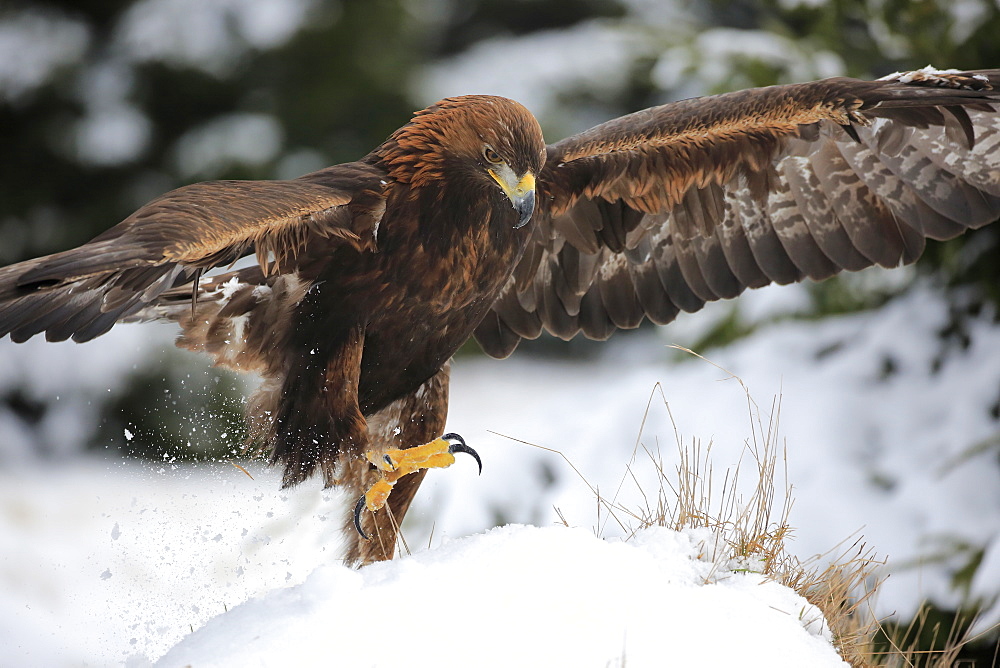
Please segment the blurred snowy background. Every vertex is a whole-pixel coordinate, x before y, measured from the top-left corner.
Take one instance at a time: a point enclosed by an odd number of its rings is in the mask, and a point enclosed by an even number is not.
[[[362,156],[419,108],[449,94],[492,93],[517,98],[538,116],[550,142],[627,111],[693,95],[844,74],[865,77],[926,65],[967,68],[1000,66],[1000,5],[985,0],[701,2],[674,0],[136,0],[63,0],[0,4],[0,265],[81,244],[161,192],[188,182],[219,178],[286,178]],[[724,371],[666,346],[686,344],[745,380],[766,424],[780,397],[780,437],[787,447],[788,481],[795,489],[793,552],[807,558],[862,535],[889,564],[876,612],[906,622],[927,597],[942,611],[982,610],[981,629],[1000,620],[1000,230],[994,226],[947,244],[933,244],[917,268],[871,271],[822,284],[762,289],[660,328],[619,335],[607,344],[539,340],[502,362],[483,359],[471,346],[454,364],[449,428],[462,433],[486,460],[481,479],[467,466],[428,476],[405,532],[412,550],[511,521],[548,526],[559,518],[615,536],[623,530],[598,509],[591,486],[631,508],[657,489],[651,451],[670,469],[678,460],[673,419],[685,443],[710,444],[717,475],[739,463],[752,432],[745,393]],[[255,480],[228,463],[242,443],[241,402],[248,381],[212,371],[202,359],[172,349],[169,326],[123,326],[87,345],[0,342],[0,653],[23,665],[106,665],[137,655],[154,659],[208,618],[264,591],[302,581],[316,565],[336,560],[344,499],[311,483],[282,493],[275,474],[244,460]]]

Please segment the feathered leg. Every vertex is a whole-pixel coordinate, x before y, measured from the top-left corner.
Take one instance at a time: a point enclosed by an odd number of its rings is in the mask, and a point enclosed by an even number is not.
[[[270,454],[271,463],[284,466],[283,486],[287,487],[301,483],[316,471],[321,472],[328,487],[337,483],[337,463],[346,457],[358,457],[370,448],[366,421],[358,406],[357,393],[363,348],[364,334],[359,326],[339,333],[332,333],[324,349],[316,348],[290,355],[285,371],[263,382],[248,402],[249,443],[253,444],[261,451]]]
[[[445,365],[439,372],[412,393],[394,402],[368,420],[371,451],[388,451],[394,449],[406,449],[433,441],[443,433],[447,415],[449,374],[449,365]],[[359,566],[378,561],[391,559],[395,552],[399,527],[426,473],[426,468],[399,478],[388,498],[385,507],[377,513],[363,512],[361,516],[361,527],[369,539],[365,540],[355,529],[353,517],[348,513],[344,523],[344,530],[347,543],[345,561],[348,565]],[[343,462],[339,483],[347,491],[349,499],[356,499],[381,480],[385,474],[364,459],[357,458]]]

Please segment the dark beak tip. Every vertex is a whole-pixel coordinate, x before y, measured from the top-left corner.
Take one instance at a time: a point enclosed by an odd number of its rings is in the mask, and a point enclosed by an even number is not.
[[[535,206],[535,196],[534,191],[531,191],[519,202],[515,205],[515,209],[518,213],[520,217],[519,222],[515,225],[515,229],[519,229],[528,224],[532,218]]]

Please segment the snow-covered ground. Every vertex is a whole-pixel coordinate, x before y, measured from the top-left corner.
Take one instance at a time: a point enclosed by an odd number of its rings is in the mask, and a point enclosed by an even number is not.
[[[339,538],[333,528],[341,523],[323,494],[311,488],[279,493],[279,478],[254,469],[254,481],[234,467],[163,468],[124,463],[78,460],[59,465],[10,468],[0,472],[0,651],[1,665],[32,666],[120,665],[132,654],[156,658],[187,632],[251,596],[302,581],[316,566],[335,560]]]
[[[647,529],[626,543],[602,541],[585,529],[558,527],[538,528],[512,525],[470,538],[456,540],[401,561],[374,565],[359,572],[337,567],[318,568],[301,586],[272,593],[219,617],[171,651],[160,662],[165,666],[205,665],[480,666],[552,666],[595,667],[687,665],[821,667],[846,665],[829,642],[830,634],[818,609],[787,589],[753,573],[720,570],[708,556],[714,539],[707,530],[678,533],[662,528]]]
[[[540,610],[594,624],[570,640],[571,627],[553,623],[537,658],[584,637],[604,665],[642,665],[650,615],[661,615],[660,647],[675,645],[666,635],[679,611],[700,618],[717,639],[735,637],[730,622],[767,624],[764,613],[729,614],[734,599],[787,611],[803,603],[788,591],[750,586],[750,575],[693,587],[702,567],[687,537],[656,531],[622,545],[627,515],[600,509],[592,488],[626,508],[643,508],[658,491],[657,465],[670,472],[678,462],[677,440],[709,450],[717,483],[741,461],[744,483],[755,470],[744,443],[753,438],[752,412],[767,431],[775,399],[780,399],[779,441],[787,448],[787,478],[793,489],[791,552],[805,559],[860,535],[889,561],[877,612],[909,614],[924,597],[955,604],[951,578],[980,548],[986,552],[971,592],[995,595],[1000,576],[1000,479],[993,451],[974,449],[998,434],[989,410],[998,397],[1000,334],[986,316],[972,323],[969,348],[952,351],[938,373],[931,372],[948,304],[933,290],[917,290],[878,311],[818,322],[790,321],[766,326],[747,338],[710,353],[711,360],[743,378],[757,406],[749,406],[744,389],[718,367],[666,346],[691,336],[682,328],[720,316],[712,311],[662,330],[620,337],[593,360],[555,361],[515,355],[511,360],[461,359],[454,365],[449,429],[462,433],[485,459],[481,478],[470,460],[429,475],[408,518],[406,538],[414,557],[355,574],[337,564],[341,515],[350,501],[313,483],[282,493],[275,473],[251,465],[252,480],[230,464],[177,466],[72,458],[64,463],[9,462],[0,475],[0,648],[19,665],[97,665],[154,660],[207,621],[251,598],[254,602],[222,616],[177,649],[178,663],[241,665],[248,652],[277,658],[308,634],[341,619],[356,651],[383,646],[387,628],[432,665],[444,665],[438,642],[462,648],[474,641],[486,658],[501,650],[525,651],[510,641]],[[124,325],[89,345],[0,342],[4,378],[26,374],[36,386],[78,382],[97,366],[123,373],[141,354],[157,354],[166,331]],[[767,626],[776,644],[822,652],[805,616],[783,629]],[[748,313],[798,298],[796,289],[769,289],[748,294],[740,306]],[[412,607],[420,623],[404,632],[383,617],[368,619],[376,603]],[[345,666],[391,664],[392,648]],[[540,526],[494,531],[490,528],[509,523]],[[699,637],[679,626],[678,637]],[[561,514],[574,530],[559,528]],[[888,357],[894,371],[882,378]]]

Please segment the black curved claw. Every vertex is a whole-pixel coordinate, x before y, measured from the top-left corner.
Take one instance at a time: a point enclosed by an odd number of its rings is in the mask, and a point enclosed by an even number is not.
[[[453,443],[449,445],[449,452],[452,454],[459,452],[468,454],[474,457],[477,462],[479,469],[479,473],[481,476],[482,468],[482,461],[478,453],[472,448],[467,445],[463,437],[455,433],[448,433],[441,437],[447,441],[458,441],[458,443]]]
[[[354,514],[354,524],[356,529],[362,538],[369,541],[370,537],[363,531],[361,524],[361,514],[366,504],[366,499],[363,494],[359,499],[355,507]]]

